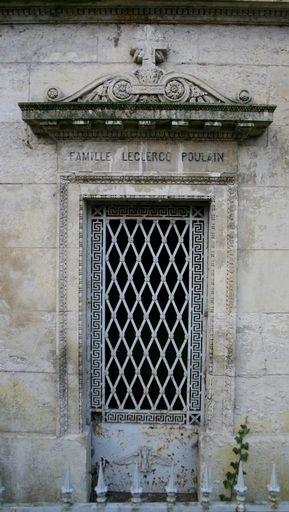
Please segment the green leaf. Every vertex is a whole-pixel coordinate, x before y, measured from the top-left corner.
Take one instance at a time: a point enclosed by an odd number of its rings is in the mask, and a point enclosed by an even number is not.
[[[221,494],[220,493],[219,498],[221,501],[225,501],[225,497],[226,498],[224,494]]]
[[[247,426],[247,417],[245,423],[241,424],[236,436],[235,437],[236,445],[232,449],[233,453],[237,456],[237,460],[230,462],[231,471],[227,471],[225,474],[226,479],[223,482],[223,487],[229,491],[229,497],[223,494],[219,496],[221,501],[232,501],[233,497],[233,487],[237,479],[237,475],[240,461],[247,462],[249,455],[249,443],[244,441],[244,437],[248,434],[250,430]],[[247,473],[243,470],[244,475]]]
[[[220,500],[224,502],[228,502],[232,501],[230,497],[225,496],[224,494],[220,494],[219,496]]]

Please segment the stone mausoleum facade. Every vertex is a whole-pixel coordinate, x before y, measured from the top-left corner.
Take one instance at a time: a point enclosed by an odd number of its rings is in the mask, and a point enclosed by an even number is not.
[[[195,499],[207,463],[210,467],[214,497],[223,492],[222,481],[232,459],[234,436],[245,419],[250,429],[246,481],[250,501],[264,500],[272,466],[275,462],[284,500],[289,500],[289,403],[288,399],[289,297],[289,86],[289,1],[123,1],[0,1],[1,246],[0,349],[0,480],[5,489],[5,501],[21,503],[58,502],[68,465],[71,470],[75,501],[89,502],[101,462],[110,493],[129,493],[136,470],[144,493],[162,494],[174,471],[178,492],[188,500]]]

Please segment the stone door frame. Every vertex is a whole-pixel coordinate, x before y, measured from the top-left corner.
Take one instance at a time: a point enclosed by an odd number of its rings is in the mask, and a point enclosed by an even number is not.
[[[200,428],[199,445],[200,470],[208,457],[209,444],[208,439],[231,436],[233,431],[236,319],[237,230],[237,188],[235,172],[218,177],[206,176],[110,176],[74,173],[60,176],[59,201],[59,330],[58,344],[59,364],[59,415],[58,430],[60,436],[83,434],[87,436],[87,458],[89,467],[90,453],[89,428],[90,424],[90,414],[88,398],[90,389],[89,380],[90,366],[87,360],[86,305],[86,206],[88,201],[150,200],[197,201],[209,203],[208,277],[207,304],[205,421],[204,426]]]

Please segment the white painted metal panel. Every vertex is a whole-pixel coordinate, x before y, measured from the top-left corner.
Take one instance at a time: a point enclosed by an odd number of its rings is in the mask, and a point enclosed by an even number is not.
[[[98,205],[91,208],[90,222],[91,244],[90,311],[92,383],[91,405],[93,414],[93,464],[97,464],[101,458],[104,462],[107,482],[111,491],[128,491],[131,485],[133,469],[137,462],[141,474],[144,492],[163,492],[169,478],[170,466],[174,463],[179,492],[193,492],[195,486],[197,429],[202,420],[203,402],[203,323],[206,225],[204,207],[199,205],[122,205],[106,206]]]

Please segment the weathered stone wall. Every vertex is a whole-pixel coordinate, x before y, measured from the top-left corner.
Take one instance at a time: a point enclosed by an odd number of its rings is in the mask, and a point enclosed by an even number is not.
[[[144,25],[21,25],[2,25],[0,31],[0,132],[1,200],[0,219],[1,288],[0,311],[1,327],[0,420],[1,444],[0,473],[9,500],[26,501],[57,501],[67,463],[72,462],[77,499],[85,500],[89,460],[88,435],[78,433],[78,384],[75,380],[78,370],[77,353],[72,353],[69,363],[71,390],[75,387],[75,398],[71,402],[69,434],[59,439],[57,298],[58,292],[58,201],[59,197],[57,145],[51,140],[36,137],[22,121],[18,102],[44,100],[45,89],[56,84],[66,93],[73,92],[103,74],[131,70],[133,66],[129,53],[130,48],[139,47],[144,35]],[[251,445],[247,480],[252,498],[260,499],[269,477],[271,462],[277,462],[284,499],[289,497],[288,479],[289,419],[288,393],[289,303],[289,224],[288,215],[289,193],[288,154],[289,120],[288,63],[289,33],[286,27],[191,25],[164,25],[152,27],[152,36],[171,49],[161,69],[192,73],[230,97],[242,89],[249,89],[256,103],[272,103],[277,105],[273,125],[260,137],[239,145],[238,278],[238,301],[235,390],[235,429],[247,417],[251,432],[249,441]],[[212,453],[214,481],[221,482],[224,470],[231,459],[231,436],[213,433],[207,437]]]

